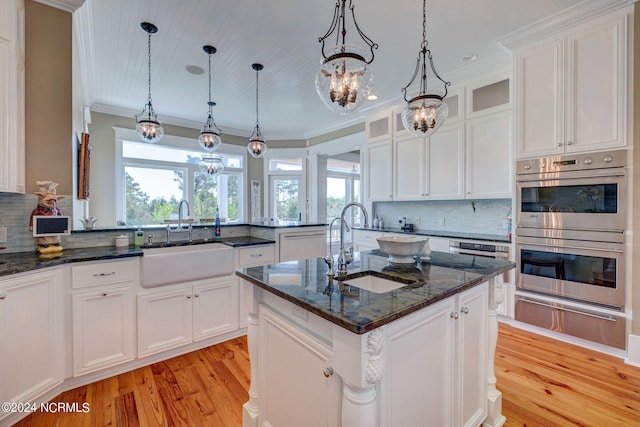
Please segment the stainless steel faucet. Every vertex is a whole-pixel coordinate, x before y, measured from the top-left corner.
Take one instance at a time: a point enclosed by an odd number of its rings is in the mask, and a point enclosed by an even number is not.
[[[177,227],[172,227],[169,223],[166,228],[167,238],[166,243],[170,243],[170,236],[172,232],[188,232],[189,238],[189,242],[193,242],[192,235],[192,225],[190,221],[185,227],[182,223],[183,218],[182,215],[182,208],[183,202],[187,207],[187,218],[190,214],[190,208],[188,202],[184,199],[180,201],[178,209],[178,223]]]
[[[364,205],[358,202],[349,202],[343,209],[340,217],[341,221],[340,236],[340,250],[338,260],[338,267],[337,271],[338,275],[345,274],[347,273],[347,265],[353,261],[353,254],[351,249],[348,254],[346,254],[344,248],[344,235],[346,227],[345,214],[348,208],[352,206],[356,206],[360,208],[364,215],[364,228],[368,228],[368,214],[366,209]]]
[[[335,217],[330,223],[329,246],[329,254],[323,257],[324,262],[328,265],[328,269],[327,276],[334,276],[334,265],[332,249],[332,229],[334,222],[339,221],[344,221],[339,217]],[[349,224],[344,223],[344,228],[345,226],[347,233],[350,229],[347,225]]]

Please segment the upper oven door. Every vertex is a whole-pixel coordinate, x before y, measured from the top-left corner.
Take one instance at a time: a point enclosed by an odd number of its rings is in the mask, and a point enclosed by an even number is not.
[[[516,199],[516,221],[517,227],[547,228],[551,229],[608,231],[623,232],[626,225],[625,199],[626,191],[626,171],[622,168],[612,169],[535,174],[518,177]]]

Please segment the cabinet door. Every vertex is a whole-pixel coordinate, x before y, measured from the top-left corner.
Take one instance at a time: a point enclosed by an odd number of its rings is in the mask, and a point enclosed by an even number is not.
[[[562,39],[557,39],[519,52],[515,55],[516,97],[516,137],[517,157],[522,158],[558,154],[563,152],[564,135],[564,45]]]
[[[193,342],[192,286],[178,288],[168,291],[142,295],[138,295],[138,356],[141,357],[153,354]]]
[[[367,144],[367,183],[368,189],[367,194],[369,201],[392,201],[392,144],[390,139],[385,141]]]
[[[341,395],[341,381],[337,375],[324,375],[324,369],[328,367],[332,351],[323,343],[261,306],[259,314],[259,371],[259,415],[258,426],[323,426],[328,427],[340,425],[339,411]]]
[[[63,359],[64,349],[63,345],[62,280],[62,270],[54,269],[48,271],[0,281],[0,397],[3,402],[26,402],[36,398],[62,382],[63,376]],[[0,418],[6,414],[0,413]]]
[[[279,233],[279,262],[293,261],[303,259],[316,258],[324,256],[326,251],[327,239],[326,228],[321,229],[292,232],[283,232]]]
[[[74,376],[80,375],[135,359],[135,317],[134,298],[131,286],[112,287],[84,292],[73,292],[73,356]]]
[[[427,148],[427,154],[426,189],[425,194],[430,199],[461,199],[463,195],[464,139],[464,125],[461,121],[450,125],[445,125],[429,138]]]
[[[459,316],[457,324],[458,334],[456,353],[460,364],[457,370],[460,374],[457,386],[458,394],[456,398],[460,421],[454,425],[469,427],[475,427],[481,424],[487,414],[487,393],[486,358],[488,343],[488,293],[487,282],[460,294],[458,298],[458,310]]]
[[[511,198],[511,192],[511,121],[511,112],[507,111],[485,115],[469,120],[467,125],[466,170],[466,198]]]
[[[454,399],[453,379],[455,374],[454,331],[455,322],[451,316],[455,308],[455,298],[452,297],[431,306],[424,312],[412,317],[410,323],[408,318],[386,327],[383,352],[385,371],[380,386],[381,426],[453,426],[453,416],[458,404]]]
[[[210,283],[205,283],[198,285],[194,285],[193,296],[193,317],[194,341],[200,340],[235,330],[238,325],[238,294],[235,276],[232,276],[219,279],[212,279]]]
[[[425,142],[424,138],[418,138],[412,135],[407,137],[393,141],[394,153],[393,158],[395,174],[395,178],[393,188],[393,200],[421,200],[425,195],[425,176],[424,172],[425,166]]]
[[[625,101],[627,82],[626,60],[627,20],[626,16],[600,25],[589,25],[582,30],[568,37],[567,50],[568,64],[566,110],[567,110],[566,145],[566,152],[587,151],[624,146],[627,111]]]

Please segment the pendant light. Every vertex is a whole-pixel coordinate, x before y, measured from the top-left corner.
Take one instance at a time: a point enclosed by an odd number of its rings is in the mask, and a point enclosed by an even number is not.
[[[208,54],[209,68],[209,87],[208,116],[206,121],[202,128],[198,141],[202,148],[209,153],[214,152],[218,149],[221,143],[221,130],[217,127],[213,118],[213,107],[217,104],[211,100],[211,55],[216,53],[216,48],[207,44],[203,48],[204,52]]]
[[[419,137],[426,137],[434,133],[444,122],[448,116],[448,105],[443,101],[447,94],[447,88],[451,83],[443,80],[436,71],[426,37],[426,0],[423,0],[423,39],[417,60],[416,68],[410,82],[402,90],[405,100],[407,104],[401,115],[402,121],[405,128],[413,135]],[[428,59],[430,67],[437,79],[443,83],[444,91],[428,91],[427,84],[427,59]],[[407,91],[417,77],[419,71],[421,74],[418,94],[407,100]]]
[[[250,154],[255,158],[261,158],[265,153],[267,149],[266,142],[261,132],[259,123],[258,92],[259,85],[258,76],[259,72],[264,68],[262,64],[255,63],[251,66],[256,72],[256,125],[252,134],[249,139],[249,142],[247,148]]]
[[[145,142],[152,143],[156,143],[163,137],[164,131],[153,109],[151,93],[151,34],[157,33],[158,29],[154,24],[143,22],[140,25],[144,31],[148,33],[148,101],[145,105],[141,113],[135,116],[136,120],[136,130],[141,139]]]
[[[216,176],[222,173],[224,169],[224,164],[223,164],[221,156],[217,154],[204,154],[201,159],[199,163],[199,168],[202,173],[207,175]]]
[[[361,31],[355,18],[354,7],[351,0],[349,0],[349,7],[355,28],[370,51],[370,59],[365,59],[369,54],[366,49],[359,46],[346,44],[346,19],[345,14],[346,0],[339,0],[335,6],[333,20],[327,33],[318,39],[322,44],[322,64],[315,79],[316,90],[324,103],[330,110],[345,115],[358,108],[370,93],[373,86],[373,73],[368,65],[374,61],[374,50],[379,46]],[[335,31],[336,33],[336,46],[329,48],[325,51],[325,40]]]

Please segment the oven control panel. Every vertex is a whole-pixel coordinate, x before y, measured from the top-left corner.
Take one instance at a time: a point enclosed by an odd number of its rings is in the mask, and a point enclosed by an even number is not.
[[[604,169],[620,167],[626,167],[627,163],[627,150],[616,150],[616,151],[581,154],[522,160],[516,162],[516,175],[548,173],[554,172],[571,171],[593,169]]]

